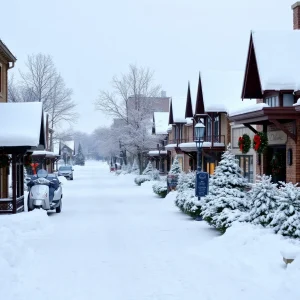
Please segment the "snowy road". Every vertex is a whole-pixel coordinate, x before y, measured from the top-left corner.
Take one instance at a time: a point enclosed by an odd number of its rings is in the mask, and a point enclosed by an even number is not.
[[[298,283],[300,274],[300,259],[285,269],[280,252],[283,248],[293,246],[300,250],[299,242],[285,240],[268,230],[245,224],[237,224],[224,235],[220,236],[204,222],[193,221],[177,211],[173,203],[173,192],[164,199],[158,198],[153,194],[150,183],[144,183],[141,187],[135,186],[132,175],[118,176],[108,172],[107,165],[99,163],[89,163],[84,167],[76,167],[73,181],[64,182],[63,213],[47,215],[46,212],[37,210],[29,213],[0,217],[0,281],[3,285],[0,289],[0,300],[123,300],[187,300],[191,299],[216,300],[246,300],[261,299],[266,300],[299,299],[300,287]]]
[[[27,239],[28,247],[35,249],[34,260],[20,286],[19,298],[15,294],[15,299],[73,299],[96,299],[114,300],[121,299],[184,299],[188,290],[193,289],[192,295],[200,295],[202,285],[196,286],[193,277],[201,271],[196,262],[197,257],[193,250],[199,248],[204,241],[216,234],[205,225],[190,221],[171,205],[154,196],[151,188],[135,186],[132,176],[115,176],[107,171],[107,165],[96,164],[88,166],[74,170],[74,180],[64,184],[63,210],[61,214],[54,213],[49,216],[51,232],[42,237]],[[201,239],[195,238],[201,234]]]

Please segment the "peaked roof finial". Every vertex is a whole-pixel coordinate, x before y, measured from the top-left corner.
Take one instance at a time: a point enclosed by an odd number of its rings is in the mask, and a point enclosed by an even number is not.
[[[198,87],[197,94],[196,103],[195,114],[204,114],[205,112],[203,96],[202,86],[201,79],[200,71],[199,73]]]
[[[185,118],[192,118],[193,116],[193,112],[191,96],[190,89],[190,83],[188,80],[188,87],[186,103],[185,116]]]

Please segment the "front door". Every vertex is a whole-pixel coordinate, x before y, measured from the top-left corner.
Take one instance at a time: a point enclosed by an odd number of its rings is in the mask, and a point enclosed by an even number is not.
[[[267,156],[267,175],[271,175],[272,176],[272,180],[274,183],[278,183],[280,181],[286,182],[286,147],[284,146],[271,146],[273,147],[268,147]]]

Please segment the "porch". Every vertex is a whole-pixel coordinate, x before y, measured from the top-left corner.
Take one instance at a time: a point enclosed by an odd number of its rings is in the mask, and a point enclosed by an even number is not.
[[[31,152],[37,149],[43,149],[46,143],[44,125],[42,103],[31,103],[0,103],[0,128],[7,129],[0,132],[0,214],[18,213],[24,211],[24,158],[28,151]],[[17,122],[11,122],[12,117],[19,121]]]

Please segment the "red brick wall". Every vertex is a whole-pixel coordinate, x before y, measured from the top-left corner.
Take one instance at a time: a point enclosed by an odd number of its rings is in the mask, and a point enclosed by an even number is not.
[[[300,28],[300,2],[296,2],[292,7],[293,11],[293,29],[295,30],[299,30]]]

